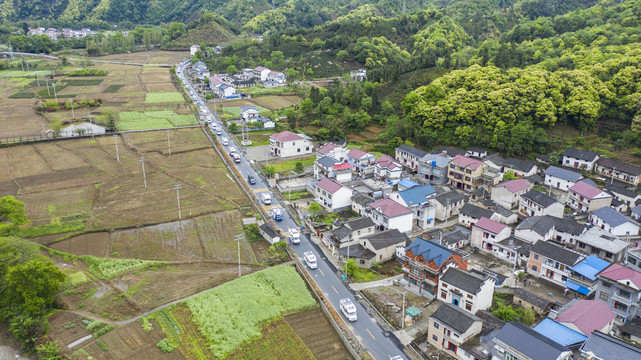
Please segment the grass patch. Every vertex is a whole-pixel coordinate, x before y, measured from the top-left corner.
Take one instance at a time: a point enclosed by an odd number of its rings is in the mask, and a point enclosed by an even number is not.
[[[68,76],[73,77],[94,76],[104,76],[108,75],[108,71],[104,70],[92,69],[79,69],[66,74]]]
[[[142,318],[142,327],[145,332],[149,332],[153,331],[153,323],[149,320],[152,319],[148,316]]]
[[[368,282],[380,280],[385,278],[387,277],[381,274],[375,273],[368,269],[364,269],[358,268],[352,273],[351,278],[354,282]]]
[[[177,102],[184,102],[185,100],[181,93],[177,92],[153,92],[146,94],[146,98],[144,104],[172,103]]]
[[[30,99],[35,97],[35,95],[33,93],[29,92],[23,92],[21,91],[8,96],[8,98],[15,99]]]
[[[105,80],[103,79],[75,79],[73,80],[63,80],[63,83],[67,85],[68,86],[82,86],[99,85]]]
[[[110,85],[102,92],[105,93],[117,93],[121,88],[125,86],[125,84],[112,84],[114,85]]]
[[[291,194],[287,192],[286,192],[282,195],[287,199],[291,201],[300,200],[298,199],[304,198],[311,197],[311,193],[310,195],[307,191],[302,191],[300,192],[292,192]]]
[[[251,87],[242,89],[243,92],[250,94],[253,96],[257,96],[270,95],[287,93],[293,91],[293,88],[289,86],[285,86],[273,88],[266,88],[262,86],[255,86]]]
[[[80,271],[78,271],[67,276],[67,280],[66,280],[64,288],[75,288],[91,281],[84,272]]]
[[[225,112],[229,113],[238,117],[240,117],[241,111],[241,107],[225,107]],[[257,105],[252,105],[255,106],[259,113],[265,113],[270,112],[272,111],[268,109]]]
[[[284,359],[300,360],[307,359],[314,359],[312,352],[295,332],[293,328],[283,320],[280,320],[263,327],[262,338],[242,346],[235,352],[225,359],[232,360],[275,359],[281,358]]]
[[[106,352],[108,351],[108,347],[105,343],[100,340],[96,340],[96,345],[102,349],[102,350]]]
[[[179,115],[172,111],[166,110],[157,111],[137,112],[138,111],[123,112],[119,114],[118,128],[121,130],[140,130],[149,129],[168,128],[176,126],[194,125],[199,123],[193,114]]]
[[[274,171],[280,173],[288,173],[296,168],[296,162],[301,161],[304,167],[313,166],[314,162],[315,162],[316,158],[315,156],[308,156],[310,157],[298,158],[292,159],[274,163],[269,164],[274,167]]]
[[[191,311],[201,331],[210,342],[210,349],[216,357],[222,358],[236,350],[237,347],[261,337],[261,324],[268,323],[285,315],[306,310],[317,306],[316,302],[307,289],[305,284],[296,271],[294,267],[278,267],[264,270],[224,284],[190,299],[185,302]]]
[[[172,341],[167,338],[165,338],[157,343],[156,345],[162,352],[169,353],[176,349],[179,346],[175,344]]]
[[[133,270],[142,269],[156,265],[164,265],[166,262],[145,260],[129,259],[113,259],[97,258],[92,256],[84,255],[79,258],[89,266],[89,271],[100,279],[106,280],[127,272]]]
[[[80,220],[71,221],[62,223],[56,223],[36,226],[28,228],[20,229],[18,235],[25,238],[30,238],[49,235],[58,234],[77,231],[83,230],[85,227],[84,221]]]

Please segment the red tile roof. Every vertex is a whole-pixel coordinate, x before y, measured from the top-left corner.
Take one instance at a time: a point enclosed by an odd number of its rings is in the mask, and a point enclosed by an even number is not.
[[[340,147],[339,146],[333,143],[327,143],[318,149],[317,152],[321,154],[327,154],[332,150],[338,147]]]
[[[464,167],[468,167],[473,170],[475,170],[479,168],[483,163],[482,161],[468,157],[460,155],[457,155],[452,159],[451,163],[455,164],[455,165]]]
[[[385,217],[391,218],[412,213],[413,211],[397,203],[391,199],[387,198],[380,200],[369,204],[369,206],[375,209],[380,209],[380,211]]]
[[[598,188],[591,185],[585,182],[581,181],[570,187],[569,189],[589,199],[593,199],[594,198],[603,192],[603,191]]]
[[[598,300],[579,300],[578,302],[557,316],[555,320],[560,323],[566,322],[574,324],[584,335],[588,336],[595,330],[601,330],[616,317],[616,314],[604,303]]]
[[[315,184],[319,187],[325,190],[331,194],[333,194],[345,186],[340,183],[328,178],[324,178]]]
[[[349,156],[356,159],[360,159],[367,156],[375,156],[365,151],[360,149],[354,148],[355,149],[351,149],[347,154]]]
[[[610,266],[601,272],[599,275],[622,283],[625,284],[626,281],[630,281],[631,284],[635,285],[637,289],[641,289],[641,272],[636,271],[627,267],[615,263]]]
[[[374,161],[381,167],[384,168],[393,169],[400,166],[396,162],[395,164],[395,160],[391,157],[387,155],[384,155]]]
[[[353,166],[351,164],[347,163],[342,163],[340,164],[336,164],[332,165],[333,168],[337,170],[340,170],[353,168]]]
[[[500,233],[501,231],[507,227],[507,225],[501,223],[490,219],[485,217],[481,217],[474,225],[475,226],[493,233],[496,234]]]
[[[280,133],[275,133],[270,136],[270,137],[282,142],[287,141],[291,141],[300,140],[304,139],[302,137],[290,131],[284,131]]]
[[[517,192],[525,190],[531,187],[531,185],[527,180],[523,179],[514,179],[516,180],[512,180],[501,183],[495,186],[496,188],[500,187],[504,187],[506,188],[513,193],[517,193]]]

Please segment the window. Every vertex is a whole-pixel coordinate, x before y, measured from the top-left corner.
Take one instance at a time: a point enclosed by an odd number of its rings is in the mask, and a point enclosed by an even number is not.
[[[606,293],[602,292],[601,291],[599,296],[602,300],[606,300],[607,301],[609,297],[610,296]]]
[[[300,148],[296,150],[298,151],[296,152],[299,152],[300,154],[301,150]]]
[[[441,297],[442,299],[446,299],[447,297],[447,293],[446,291],[442,291],[441,293]]]
[[[614,304],[614,308],[623,311],[627,311],[628,306],[624,304],[617,301],[615,301]]]
[[[539,255],[538,254],[534,254],[534,258],[535,260],[539,260]]]
[[[538,267],[534,265],[530,267],[532,268],[531,269],[536,272],[538,272]]]
[[[438,342],[439,340],[438,341],[438,336],[434,334],[432,336],[433,341]]]
[[[306,151],[309,151],[309,147],[306,147]]]
[[[434,323],[434,328],[439,329],[439,324],[435,322]]]
[[[617,295],[623,298],[629,299],[631,294],[630,292],[621,289],[617,289]]]
[[[442,283],[442,287],[445,288],[447,288],[447,284],[446,283]]]
[[[602,286],[606,288],[610,288],[611,286],[611,284],[606,282],[602,282]]]
[[[451,336],[451,330],[450,330],[446,328],[444,328],[443,333],[447,336]]]
[[[472,303],[468,301],[466,301],[465,309],[469,311],[473,310],[472,309]]]
[[[467,298],[472,299],[473,299],[473,296],[469,294],[467,294]]]

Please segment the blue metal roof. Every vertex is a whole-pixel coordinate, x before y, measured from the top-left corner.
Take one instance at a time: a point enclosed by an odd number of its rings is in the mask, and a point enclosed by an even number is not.
[[[419,184],[413,181],[408,179],[406,179],[398,181],[398,185],[401,186],[405,187],[407,189],[419,186]]]
[[[585,259],[581,262],[576,265],[568,268],[571,270],[591,280],[596,280],[596,275],[601,271],[612,264],[607,261],[601,259],[594,255],[590,255]]]
[[[546,318],[534,328],[535,331],[544,336],[555,341],[564,346],[568,346],[583,342],[587,340],[587,336],[584,335],[549,318]]]
[[[590,289],[589,289],[574,282],[570,280],[566,280],[568,281],[565,281],[564,286],[570,289],[578,292],[584,295],[588,295],[590,293]]]
[[[411,250],[415,256],[421,255],[425,258],[426,262],[433,260],[439,268],[443,265],[443,264],[454,252],[433,242],[417,237],[406,249],[406,251]]]
[[[418,204],[423,203],[427,201],[427,197],[435,193],[435,189],[431,185],[427,184],[426,185],[415,187],[401,191],[398,194],[402,197],[406,204]]]

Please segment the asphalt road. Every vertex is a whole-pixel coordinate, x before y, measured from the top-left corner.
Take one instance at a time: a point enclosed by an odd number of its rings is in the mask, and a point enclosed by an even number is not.
[[[357,308],[358,321],[352,322],[346,321],[352,330],[373,357],[377,360],[389,359],[394,356],[402,355],[403,359],[409,359],[403,352],[403,347],[394,334],[384,331],[378,324],[374,318],[370,316],[362,305],[355,299],[352,291],[340,277],[340,273],[328,259],[320,255],[324,253],[310,240],[309,235],[302,233],[300,245],[290,245],[296,255],[302,260],[304,251],[311,251],[317,256],[318,268],[310,271],[316,284],[330,301],[339,314],[342,314],[339,308],[339,299],[344,298],[350,298]],[[242,149],[235,149],[240,156],[240,163],[234,163],[240,173],[259,200],[261,193],[267,192],[271,195],[272,203],[264,207],[268,210],[279,206],[282,210],[283,220],[274,224],[286,234],[289,228],[299,228],[285,206],[279,202],[270,189],[267,180],[258,174],[243,155]],[[219,140],[223,137],[227,137],[230,141],[226,149],[230,146],[238,147],[235,143],[231,142],[232,136],[221,126],[221,122],[205,105],[203,100],[194,89],[184,73],[185,63],[177,65],[177,74],[194,94],[192,98],[195,104],[206,109],[205,114],[213,117],[222,134],[217,136]],[[249,174],[256,179],[256,185],[250,185],[247,181]]]

